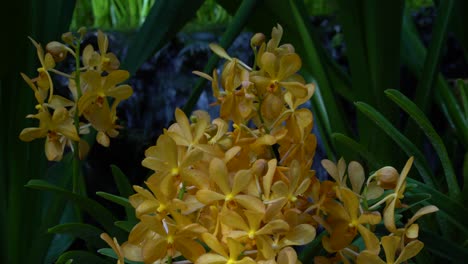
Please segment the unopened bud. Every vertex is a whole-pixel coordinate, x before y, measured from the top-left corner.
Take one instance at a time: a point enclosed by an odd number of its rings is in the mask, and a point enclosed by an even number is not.
[[[66,57],[68,52],[64,44],[61,43],[56,41],[51,41],[53,42],[49,42],[46,46],[46,51],[51,54],[55,62],[59,62],[63,61]]]
[[[77,34],[81,34],[79,35],[83,38],[87,31],[86,27],[80,27],[77,32],[79,33]]]
[[[251,43],[249,44],[253,47],[257,47],[260,46],[264,43],[266,38],[264,34],[262,33],[256,33],[251,39]]]
[[[71,32],[67,32],[62,34],[62,40],[66,43],[70,45],[74,44],[73,43],[74,38],[72,33]]]
[[[390,166],[386,166],[382,168],[375,172],[377,183],[378,185],[384,189],[393,189],[395,188],[398,181],[399,175],[398,171],[394,168]]]

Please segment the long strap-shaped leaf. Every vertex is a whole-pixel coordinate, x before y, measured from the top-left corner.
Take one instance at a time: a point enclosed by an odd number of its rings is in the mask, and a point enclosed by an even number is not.
[[[151,55],[158,50],[184,26],[191,18],[195,16],[197,10],[203,2],[203,0],[192,0],[188,1],[180,0],[157,0],[153,6],[145,22],[129,44],[128,52],[125,59],[124,59],[122,68],[126,69],[133,75],[136,71],[144,62]]]
[[[444,194],[436,189],[418,181],[411,178],[407,178],[407,182],[410,184],[415,184],[417,187],[412,189],[412,192],[419,193],[427,193],[431,195],[430,203],[436,206],[440,209],[439,213],[447,216],[447,220],[456,227],[465,233],[465,237],[468,236],[468,228],[466,222],[466,215],[468,215],[468,209],[461,203]]]
[[[254,11],[258,4],[263,1],[257,0],[244,0],[237,11],[233,18],[233,21],[229,25],[222,37],[219,44],[223,48],[227,49],[242,30],[247,22],[248,19],[252,16]],[[206,81],[204,78],[200,78],[197,82],[194,89],[189,98],[186,104],[184,105],[183,110],[187,115],[192,111],[200,96]],[[220,58],[216,55],[212,55],[209,59],[207,64],[203,70],[206,73],[210,74],[216,66]]]
[[[71,192],[67,190],[51,184],[45,181],[41,180],[30,180],[26,186],[27,187],[40,190],[44,190],[53,192],[59,195],[63,198],[73,202],[83,210],[93,217],[96,221],[100,223],[106,231],[112,234],[121,234],[120,230],[114,226],[114,222],[116,219],[112,213],[106,208],[95,201],[89,198]]]
[[[384,92],[388,97],[402,108],[405,112],[409,114],[412,119],[417,123],[428,138],[438,155],[443,167],[449,193],[450,197],[458,199],[460,196],[460,188],[453,168],[451,162],[444,144],[442,140],[435,130],[432,126],[430,122],[421,110],[410,100],[400,92],[396,90],[391,89]]]
[[[408,156],[414,156],[415,158],[414,163],[420,174],[423,181],[431,187],[435,187],[431,170],[424,156],[414,144],[407,138],[396,128],[380,113],[376,109],[369,105],[365,103],[361,102],[356,102],[355,104],[358,110],[364,114],[373,121],[399,145],[401,149],[405,151]]]
[[[452,122],[455,127],[455,132],[461,143],[466,147],[468,146],[468,125],[462,110],[441,73],[436,73],[436,86],[434,90],[434,95],[436,103],[443,109],[447,111],[443,111],[447,119]],[[402,34],[402,60],[404,63],[415,76],[420,76],[423,66],[423,62],[427,52],[419,37],[411,17],[409,13],[407,12],[404,18],[404,24]]]
[[[415,97],[414,101],[421,109],[425,114],[428,107],[431,91],[437,76],[436,75],[442,48],[445,41],[448,27],[454,5],[454,0],[445,0],[440,2],[440,5],[437,11],[437,15],[432,35],[432,39],[427,52],[422,74],[419,79],[419,83],[416,89]]]

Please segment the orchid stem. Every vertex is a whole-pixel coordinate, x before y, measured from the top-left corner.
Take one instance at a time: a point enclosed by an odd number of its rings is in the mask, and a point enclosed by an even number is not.
[[[75,104],[74,123],[76,131],[79,133],[80,129],[79,128],[79,112],[77,108],[78,106],[78,101],[82,94],[81,92],[80,79],[80,47],[81,37],[77,42],[75,49],[76,50],[75,57],[76,68],[74,77],[75,79],[77,95],[77,98],[75,98]],[[73,192],[78,194],[80,191],[81,164],[80,159],[79,142],[73,141],[74,150],[73,173]]]

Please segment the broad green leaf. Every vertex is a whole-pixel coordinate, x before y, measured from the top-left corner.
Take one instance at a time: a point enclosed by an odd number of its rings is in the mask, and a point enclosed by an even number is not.
[[[454,130],[458,138],[465,148],[468,146],[468,125],[462,110],[441,73],[437,73],[436,86],[434,90],[434,98],[437,105],[441,108],[449,123],[453,124],[456,129]],[[402,42],[402,54],[401,58],[403,62],[415,76],[420,77],[423,67],[423,62],[426,55],[426,50],[420,38],[409,12],[407,11],[403,21]]]
[[[388,97],[402,108],[418,125],[427,136],[438,155],[443,167],[448,188],[450,197],[457,199],[461,198],[460,197],[460,188],[456,176],[446,149],[444,144],[442,140],[435,130],[432,126],[430,122],[424,114],[414,103],[401,93],[396,90],[388,90],[385,92]]]
[[[340,144],[346,146],[350,149],[351,149],[357,153],[366,160],[371,167],[373,169],[377,169],[381,167],[381,162],[376,159],[365,147],[351,138],[343,134],[339,133],[333,133],[331,137],[333,137],[331,138],[337,142],[334,144]]]
[[[115,225],[125,231],[129,233],[138,222],[136,220],[134,221],[119,221],[115,222]]]
[[[179,0],[161,0],[155,2],[143,25],[142,25],[137,33],[129,43],[128,53],[125,59],[124,59],[122,68],[126,69],[133,75],[137,70],[145,61],[148,58],[158,50],[182,28],[190,19],[194,17],[203,0],[193,0],[189,1]]]
[[[92,253],[85,251],[81,251],[78,250],[74,251],[69,251],[60,256],[56,263],[56,264],[73,263],[71,264],[78,263],[83,263],[104,264],[112,264],[112,262],[103,259]],[[72,260],[71,262],[69,261]]]
[[[434,186],[433,178],[431,170],[424,156],[414,144],[407,138],[396,128],[381,114],[375,109],[369,105],[365,103],[361,102],[356,102],[355,104],[358,110],[365,114],[369,118],[373,121],[399,145],[401,149],[405,151],[408,156],[414,156],[415,158],[414,163],[420,175],[424,182],[430,186]]]
[[[26,186],[27,187],[39,190],[51,191],[58,195],[62,198],[64,198],[76,204],[80,208],[84,211],[91,215],[96,221],[102,225],[106,232],[113,234],[119,234],[119,230],[115,228],[114,224],[115,218],[113,214],[106,208],[95,201],[86,197],[73,193],[65,189],[58,187],[47,182],[42,180],[30,180]]]
[[[452,12],[455,4],[455,0],[446,0],[441,2],[437,9],[437,14],[433,28],[431,42],[427,51],[424,65],[422,75],[420,76],[418,85],[416,89],[414,103],[420,107],[423,113],[427,113],[432,88],[434,86],[437,76],[437,72],[442,49],[445,42],[446,36],[448,30],[449,22],[452,17]]]
[[[426,193],[432,196],[430,203],[438,207],[440,210],[437,214],[442,214],[446,216],[448,221],[464,233],[468,238],[468,228],[466,224],[466,215],[468,215],[468,209],[462,204],[452,198],[433,188],[425,184],[411,178],[407,178],[407,182],[411,184],[415,184],[418,186],[412,189],[412,193]]]
[[[246,0],[242,2],[234,16],[232,22],[228,26],[226,30],[222,36],[219,44],[222,48],[227,49],[231,45],[234,40],[243,29],[248,19],[254,16],[254,11],[257,5],[261,1],[257,0]],[[206,81],[204,78],[200,78],[195,85],[193,91],[184,106],[183,111],[188,115],[191,113],[199,98],[201,94],[206,83]],[[212,55],[209,59],[206,65],[203,70],[204,73],[211,74],[213,70],[216,66],[219,60],[218,55]]]
[[[119,191],[120,195],[124,197],[128,197],[134,193],[133,189],[129,181],[127,176],[115,165],[111,165],[112,174],[113,174],[115,182]]]
[[[435,255],[439,256],[447,260],[449,260],[453,263],[465,263],[468,258],[468,250],[460,245],[441,236],[433,232],[423,229],[419,232],[419,239],[424,242],[424,246],[431,252]]]
[[[87,242],[89,246],[94,248],[98,248],[102,247],[107,244],[100,238],[100,234],[104,232],[96,227],[88,224],[78,223],[65,223],[67,224],[62,224],[49,228],[48,231],[49,233],[60,234],[67,234],[77,238],[79,238]]]
[[[132,209],[133,208],[129,202],[130,201],[126,198],[119,196],[111,194],[104,192],[96,192],[97,195],[104,198],[105,199],[111,201],[124,207]]]
[[[115,183],[116,183],[118,189],[121,196],[126,197],[128,197],[135,193],[134,192],[132,187],[128,179],[124,173],[116,166],[115,165],[111,165],[112,175],[113,173]],[[136,219],[135,215],[135,211],[133,207],[129,208],[125,206],[125,210],[127,218],[127,219],[131,220],[135,220]]]

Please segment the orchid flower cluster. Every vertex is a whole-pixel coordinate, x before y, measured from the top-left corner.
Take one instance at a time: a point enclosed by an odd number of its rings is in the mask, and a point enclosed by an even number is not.
[[[134,186],[135,194],[129,198],[139,220],[130,233],[127,241],[121,245],[107,234],[100,235],[114,249],[120,264],[127,260],[149,263],[237,263],[291,264],[300,263],[295,247],[305,245],[317,239],[318,227],[324,232],[321,242],[327,254],[313,259],[317,263],[402,263],[418,254],[424,244],[418,240],[418,226],[415,222],[419,217],[439,210],[431,205],[423,207],[404,223],[396,217],[396,210],[406,206],[403,201],[406,185],[406,178],[413,162],[411,157],[400,173],[392,167],[382,167],[367,178],[362,166],[354,160],[347,165],[342,158],[336,163],[323,159],[322,165],[334,180],[319,181],[311,167],[317,143],[316,136],[312,132],[313,116],[310,110],[301,107],[314,94],[315,84],[307,83],[298,73],[301,67],[301,59],[290,44],[279,45],[284,31],[280,25],[272,29],[272,37],[268,42],[263,34],[255,34],[250,43],[256,58],[252,67],[228,54],[224,49],[213,43],[210,48],[226,61],[220,74],[215,69],[211,75],[200,72],[196,74],[211,81],[213,93],[220,110],[220,117],[212,119],[205,111],[194,111],[189,118],[180,108],[175,111],[175,122],[159,136],[155,145],[147,149],[142,164],[154,172],[145,182],[147,188]]]
[[[20,134],[20,139],[28,142],[38,138],[46,138],[45,147],[45,153],[48,160],[53,161],[58,161],[62,159],[65,147],[71,147],[74,151],[78,151],[80,158],[84,157],[89,148],[88,144],[79,136],[90,132],[90,125],[97,131],[96,141],[106,147],[110,144],[110,137],[115,137],[119,134],[118,129],[116,110],[119,103],[132,95],[133,91],[129,85],[120,84],[130,77],[127,71],[119,70],[119,61],[113,53],[108,52],[108,37],[99,30],[97,37],[99,50],[95,51],[92,45],[87,45],[81,53],[80,44],[85,33],[85,29],[80,29],[76,36],[70,32],[63,34],[62,38],[65,43],[54,41],[47,44],[45,48],[31,38],[30,39],[36,49],[40,65],[37,70],[38,75],[32,79],[23,73],[20,74],[33,91],[37,102],[35,108],[38,113],[28,115],[27,118],[39,119],[39,127],[24,128]],[[65,77],[68,81],[68,92],[69,98],[56,94],[51,73]],[[56,63],[63,62],[70,53],[74,57],[76,64],[75,70],[70,73],[65,73],[56,69]]]

